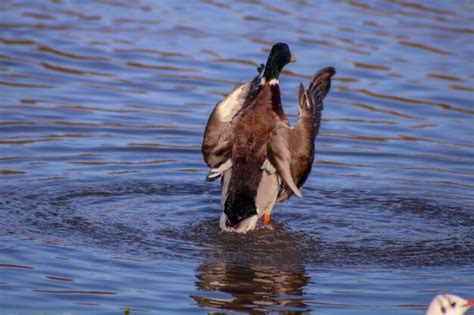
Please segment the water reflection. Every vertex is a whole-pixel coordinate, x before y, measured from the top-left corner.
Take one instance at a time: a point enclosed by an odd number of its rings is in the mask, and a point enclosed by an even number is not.
[[[273,224],[273,230],[262,227],[255,233],[258,235],[246,235],[243,240],[232,235],[228,235],[216,230],[210,231],[211,237],[215,237],[215,242],[201,252],[203,258],[196,272],[196,282],[197,292],[191,296],[200,307],[244,312],[265,313],[272,311],[289,312],[299,314],[309,310],[304,298],[304,287],[310,282],[305,270],[305,260],[302,254],[303,250],[299,243],[299,237],[278,224]]]
[[[305,311],[308,307],[305,303],[302,297],[304,288],[308,282],[308,277],[303,274],[298,272],[281,270],[276,266],[235,266],[223,264],[212,264],[200,266],[197,276],[198,280],[196,283],[198,289],[209,292],[218,292],[228,294],[228,298],[224,298],[219,295],[205,294],[192,296],[199,306],[235,311],[243,311],[266,312],[275,310],[275,306],[284,311],[299,311],[298,313]]]

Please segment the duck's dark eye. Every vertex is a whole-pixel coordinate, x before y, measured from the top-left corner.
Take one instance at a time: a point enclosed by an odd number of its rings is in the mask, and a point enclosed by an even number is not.
[[[441,311],[444,315],[446,313],[446,309],[443,305],[441,308]]]
[[[457,307],[456,306],[456,302],[453,302],[449,305],[453,308]]]

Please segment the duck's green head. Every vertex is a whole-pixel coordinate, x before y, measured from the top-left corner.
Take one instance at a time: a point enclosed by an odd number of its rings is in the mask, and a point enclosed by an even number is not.
[[[280,74],[282,70],[288,63],[296,61],[296,58],[292,55],[288,45],[284,43],[277,43],[273,45],[265,66],[265,71],[263,76],[266,82],[268,82],[274,79],[278,80]]]

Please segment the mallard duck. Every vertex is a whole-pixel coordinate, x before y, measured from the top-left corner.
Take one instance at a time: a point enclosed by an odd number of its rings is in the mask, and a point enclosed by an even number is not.
[[[282,107],[279,84],[279,77],[282,70],[288,63],[295,61],[287,44],[279,42],[272,47],[266,63],[258,68],[259,74],[251,81],[236,87],[232,92],[216,105],[209,118],[205,131],[202,147],[203,158],[210,168],[207,180],[221,179],[222,187],[221,206],[223,210],[220,221],[221,230],[245,233],[254,229],[259,218],[264,217],[264,222],[269,223],[272,210],[276,202],[284,201],[294,195],[301,197],[300,189],[310,173],[314,157],[314,142],[319,130],[323,100],[330,88],[331,78],[335,73],[335,69],[329,66],[317,72],[310,81],[308,90],[301,83],[299,89],[299,118],[295,127],[291,127]]]

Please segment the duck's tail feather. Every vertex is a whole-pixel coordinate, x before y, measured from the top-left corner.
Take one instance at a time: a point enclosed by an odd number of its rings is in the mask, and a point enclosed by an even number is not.
[[[229,187],[227,198],[224,205],[224,212],[228,218],[228,222],[225,224],[231,227],[237,225],[240,221],[258,213],[255,204],[255,199],[251,192],[237,187]]]

